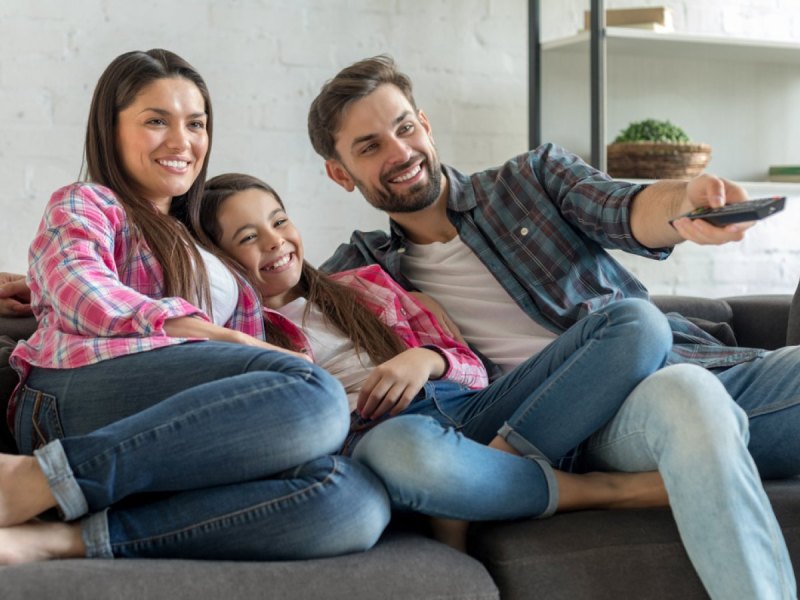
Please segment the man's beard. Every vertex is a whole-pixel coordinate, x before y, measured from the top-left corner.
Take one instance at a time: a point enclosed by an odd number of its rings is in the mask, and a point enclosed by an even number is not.
[[[375,187],[371,188],[359,180],[353,178],[356,185],[367,201],[377,209],[390,213],[410,213],[424,209],[432,205],[438,198],[441,192],[442,168],[435,153],[421,163],[420,167],[427,170],[429,176],[427,182],[419,183],[413,186],[405,193],[401,195],[391,192],[388,184],[379,188]],[[394,171],[399,173],[406,169],[419,158],[415,157]]]

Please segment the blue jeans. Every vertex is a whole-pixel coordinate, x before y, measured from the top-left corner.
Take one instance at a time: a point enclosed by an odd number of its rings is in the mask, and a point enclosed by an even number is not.
[[[372,428],[355,446],[353,457],[375,471],[386,485],[394,507],[435,516],[468,520],[491,520],[550,515],[557,506],[558,496],[551,465],[569,461],[573,450],[614,416],[628,395],[640,381],[663,365],[671,345],[671,333],[665,317],[651,304],[638,300],[622,300],[588,316],[560,336],[544,350],[486,388],[476,392],[448,382],[429,382],[425,389],[403,413]],[[512,455],[486,446],[498,433],[523,456]]]
[[[225,343],[203,342],[158,349],[69,370],[34,369],[17,399],[16,436],[22,452],[35,453],[66,520],[80,518],[88,557],[167,557],[256,560],[309,558],[365,550],[376,541],[389,520],[389,503],[382,485],[368,470],[344,457],[331,456],[342,444],[349,422],[346,398],[340,384],[320,368],[285,354]]]
[[[674,365],[654,374],[637,387],[614,418],[583,447],[577,462],[581,470],[597,469],[631,471],[659,470],[664,480],[676,524],[689,557],[711,598],[744,598],[763,599],[796,598],[796,582],[784,540],[758,476],[780,477],[800,472],[800,347],[775,351],[766,356],[713,374],[694,365]]]

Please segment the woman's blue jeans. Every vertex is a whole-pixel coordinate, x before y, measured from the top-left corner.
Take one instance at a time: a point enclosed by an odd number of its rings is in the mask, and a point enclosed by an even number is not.
[[[389,503],[381,483],[366,468],[334,453],[340,448],[349,424],[346,398],[340,384],[318,367],[286,354],[226,343],[202,342],[157,349],[71,370],[34,369],[19,394],[15,433],[22,453],[35,453],[66,519],[82,518],[82,533],[89,557],[168,557],[260,560],[320,557],[367,549],[376,541],[389,520]]]
[[[444,382],[429,382],[421,394],[402,414],[377,425],[356,442],[353,457],[375,471],[384,482],[395,507],[440,517],[469,520],[491,520],[550,515],[559,503],[551,465],[568,465],[573,450],[611,419],[637,384],[664,364],[673,339],[666,318],[652,304],[639,300],[622,300],[592,314],[577,323],[540,353],[479,392]],[[498,433],[523,456],[512,455],[486,446]]]

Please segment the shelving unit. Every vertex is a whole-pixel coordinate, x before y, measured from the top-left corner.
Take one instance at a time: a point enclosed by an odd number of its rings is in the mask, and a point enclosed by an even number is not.
[[[768,164],[797,164],[800,160],[800,118],[795,107],[800,103],[800,44],[673,32],[663,33],[623,27],[605,28],[600,15],[604,15],[604,1],[592,0],[592,30],[544,43],[539,41],[538,0],[529,0],[531,34],[530,135],[531,148],[543,141],[556,141],[588,158],[597,167],[605,170],[605,146],[628,122],[641,118],[669,118],[686,129],[694,141],[710,143],[713,149],[710,170],[735,179],[756,180],[766,176]],[[565,134],[568,125],[578,135]],[[587,131],[592,144],[586,149]]]

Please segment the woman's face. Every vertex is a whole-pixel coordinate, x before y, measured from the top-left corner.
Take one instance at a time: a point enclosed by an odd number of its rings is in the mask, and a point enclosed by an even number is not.
[[[258,285],[264,304],[273,309],[279,308],[301,295],[297,289],[302,273],[303,257],[302,239],[299,232],[273,195],[261,189],[252,188],[233,194],[223,201],[217,213],[221,234],[219,245],[231,257],[246,268]]]
[[[151,201],[162,213],[167,213],[173,197],[186,193],[200,173],[208,150],[209,142],[206,128],[207,118],[204,98],[195,84],[187,79],[179,77],[157,79],[143,88],[128,107],[118,113],[117,145],[126,174],[133,179],[134,186],[144,198]]]

